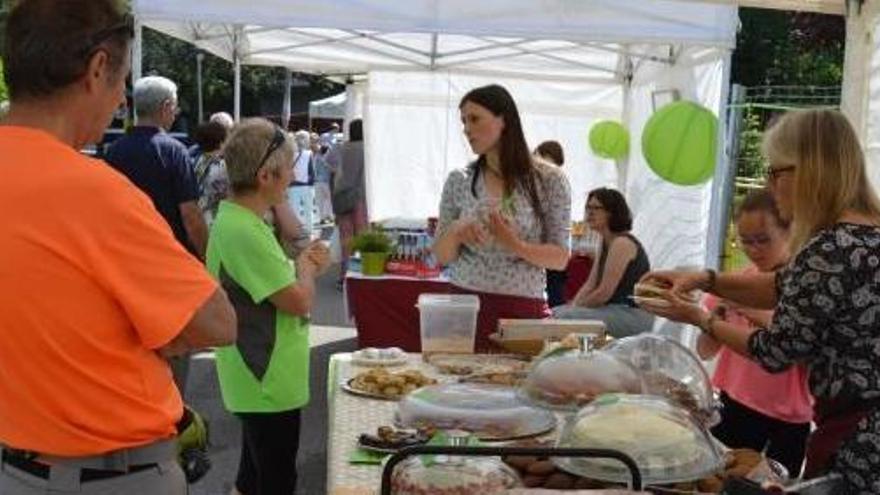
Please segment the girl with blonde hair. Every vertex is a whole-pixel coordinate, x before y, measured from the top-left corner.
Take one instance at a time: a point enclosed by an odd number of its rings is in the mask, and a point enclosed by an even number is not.
[[[716,274],[712,269],[699,272],[653,272],[644,277],[672,285],[668,308],[645,307],[658,315],[699,326],[704,333],[735,352],[753,359],[769,372],[782,372],[799,363],[809,368],[809,386],[814,398],[815,427],[808,444],[804,477],[815,477],[829,472],[842,475],[843,493],[880,493],[880,344],[880,236],[880,202],[868,182],[864,156],[853,128],[841,113],[831,110],[808,110],[788,113],[765,135],[764,150],[769,162],[767,180],[782,217],[792,221],[791,262],[775,273],[754,275]],[[681,295],[697,288],[743,305],[776,309],[766,328],[742,328],[723,321],[684,300]]]

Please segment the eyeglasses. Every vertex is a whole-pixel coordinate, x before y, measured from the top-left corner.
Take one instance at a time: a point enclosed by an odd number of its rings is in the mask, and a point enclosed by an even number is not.
[[[739,243],[744,247],[764,247],[770,244],[772,240],[770,236],[766,234],[759,234],[754,236],[739,236]]]
[[[599,211],[604,211],[606,207],[599,205],[586,205],[586,210],[590,212]]]
[[[270,156],[285,143],[286,138],[284,132],[277,126],[275,126],[275,133],[254,173],[254,177],[256,178],[261,168],[263,167]]]
[[[766,178],[768,182],[775,182],[782,174],[792,172],[796,169],[796,166],[790,165],[791,166],[775,167],[771,166],[767,169],[766,174]]]

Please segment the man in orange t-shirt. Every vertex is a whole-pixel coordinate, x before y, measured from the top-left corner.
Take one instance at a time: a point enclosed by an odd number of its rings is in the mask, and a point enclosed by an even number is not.
[[[186,493],[186,483],[175,459],[176,424],[182,417],[182,401],[165,358],[197,348],[235,342],[235,315],[225,295],[199,262],[180,246],[147,197],[122,176],[102,162],[83,157],[77,150],[101,137],[112,113],[123,102],[132,27],[114,0],[22,0],[9,14],[4,50],[5,76],[12,100],[9,116],[0,123],[0,221],[4,226],[0,248],[0,442],[2,449],[0,493],[22,495],[50,493],[136,493],[141,495]]]

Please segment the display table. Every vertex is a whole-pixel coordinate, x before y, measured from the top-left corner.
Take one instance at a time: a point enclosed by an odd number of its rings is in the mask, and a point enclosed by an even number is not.
[[[347,382],[352,376],[372,368],[351,364],[351,353],[339,353],[331,356],[329,363],[328,378],[328,397],[327,494],[352,492],[363,493],[357,490],[374,490],[366,493],[379,494],[382,470],[380,465],[368,465],[352,464],[348,461],[357,449],[357,440],[361,433],[374,432],[380,426],[393,424],[398,401],[378,400],[357,396],[340,389],[340,384]],[[387,369],[392,372],[407,369],[417,369],[427,376],[444,381],[455,381],[455,376],[439,375],[433,367],[423,362],[421,354],[409,354],[409,359],[406,365]],[[556,435],[555,431],[545,434],[544,438]],[[563,424],[559,414],[559,425]]]
[[[359,348],[370,347],[388,347],[397,346],[409,352],[421,352],[419,312],[416,304],[420,293],[449,293],[450,283],[446,277],[421,278],[387,275],[375,277],[365,276],[358,272],[348,271],[345,280],[345,300],[349,317],[353,319],[356,325]],[[570,259],[567,269],[568,277],[565,290],[566,299],[570,300],[587,279],[592,265],[592,257],[576,255]]]
[[[373,487],[376,493],[380,492],[381,466],[371,465],[356,465],[349,462],[352,453],[357,450],[357,440],[361,433],[374,432],[379,426],[392,424],[397,402],[370,399],[357,396],[341,390],[339,386],[353,376],[371,368],[352,365],[350,352],[331,355],[329,363],[327,393],[328,400],[327,493],[331,494],[340,487]],[[415,368],[432,377],[437,376],[432,367],[422,362],[419,354],[413,354],[405,368]],[[398,368],[388,368],[392,371]]]

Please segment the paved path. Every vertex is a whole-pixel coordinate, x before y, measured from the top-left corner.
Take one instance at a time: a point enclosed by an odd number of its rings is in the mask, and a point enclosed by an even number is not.
[[[326,463],[326,381],[327,359],[331,353],[354,350],[356,345],[354,339],[355,333],[343,312],[342,293],[335,289],[336,267],[318,281],[318,296],[311,329],[312,342],[311,377],[311,402],[303,412],[303,423],[308,428],[303,428],[300,446],[298,495],[323,495],[325,491]],[[225,495],[230,493],[237,470],[240,444],[240,433],[238,421],[222,405],[212,353],[203,353],[194,357],[191,365],[186,394],[187,402],[207,417],[210,423],[212,443],[210,454],[213,467],[206,477],[190,487],[190,495]]]

